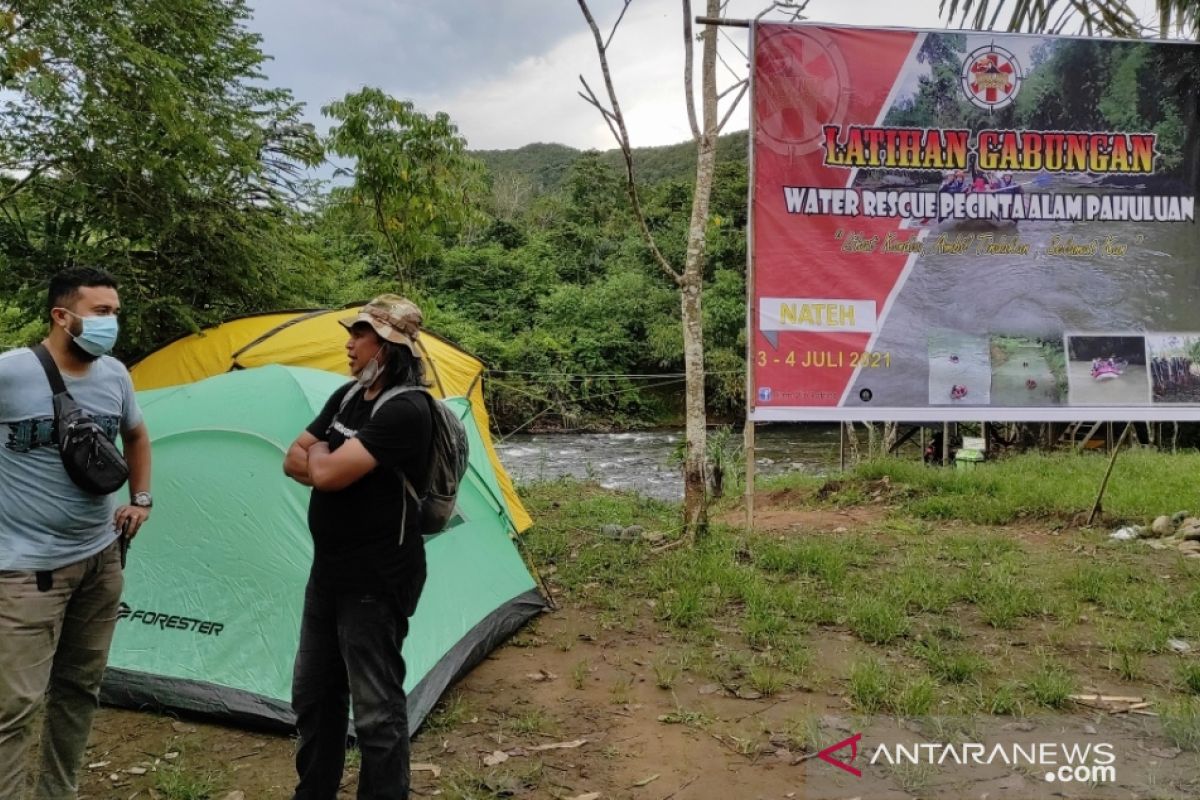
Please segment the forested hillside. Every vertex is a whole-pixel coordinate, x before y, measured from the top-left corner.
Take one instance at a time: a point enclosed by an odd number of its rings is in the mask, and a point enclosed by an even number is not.
[[[485,164],[494,176],[515,175],[527,179],[535,190],[553,190],[561,187],[570,166],[583,152],[560,144],[533,143],[513,150],[476,150],[472,154]],[[691,141],[667,146],[634,148],[635,169],[640,182],[657,183],[666,180],[691,180],[695,169],[695,145]],[[746,130],[719,137],[718,158],[723,161],[746,161],[748,137]],[[623,172],[625,166],[619,150],[613,149],[600,153],[601,162]]]

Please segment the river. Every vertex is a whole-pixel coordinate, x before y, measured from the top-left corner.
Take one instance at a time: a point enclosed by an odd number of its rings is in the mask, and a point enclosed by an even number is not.
[[[595,434],[518,434],[496,444],[496,449],[507,470],[518,484],[568,477],[594,480],[609,489],[632,490],[662,500],[680,500],[682,496],[682,477],[677,455],[684,437],[682,430]],[[795,470],[819,476],[837,469],[839,460],[838,425],[761,425],[756,431],[756,470],[758,475],[774,475]],[[740,429],[735,436],[740,447]]]

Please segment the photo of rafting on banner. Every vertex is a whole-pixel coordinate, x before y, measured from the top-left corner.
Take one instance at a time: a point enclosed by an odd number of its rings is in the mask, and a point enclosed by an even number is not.
[[[1072,405],[1143,405],[1150,402],[1150,385],[1146,353],[1147,341],[1145,336],[1108,335],[1068,335],[1065,340],[1068,359],[1069,401]]]
[[[1152,398],[1154,403],[1200,403],[1200,332],[1189,333],[1150,334],[1146,336],[1152,387]]]
[[[988,405],[990,401],[991,372],[987,337],[946,330],[931,331],[928,339],[929,405]]]
[[[1006,406],[1058,406],[1064,404],[1068,389],[1067,368],[1062,338],[1040,339],[1027,337],[993,335],[990,340],[991,384],[992,404]]]
[[[1012,171],[1006,171],[999,175],[975,169],[970,172],[961,169],[945,173],[938,192],[956,194],[972,194],[1015,195],[1024,193],[1024,186],[1045,180],[1045,176],[1041,175],[1024,182],[1015,182]],[[983,219],[962,219],[946,217],[936,220],[928,218],[920,220],[922,226],[937,222],[939,230],[986,230],[1008,231],[1015,230],[1019,224],[1017,220],[1010,217],[1003,217],[998,213],[994,216]]]

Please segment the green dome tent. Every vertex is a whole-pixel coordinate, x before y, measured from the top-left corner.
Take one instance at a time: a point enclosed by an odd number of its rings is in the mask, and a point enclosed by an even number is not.
[[[123,600],[102,693],[104,703],[131,707],[156,706],[196,712],[246,724],[290,727],[294,719],[290,707],[291,674],[312,547],[307,527],[308,489],[283,476],[282,460],[287,447],[346,379],[326,371],[279,366],[234,371],[187,385],[138,393],[153,445],[155,512],[129,551]],[[459,494],[456,515],[445,531],[427,540],[428,578],[405,645],[410,728],[415,731],[444,690],[545,605],[508,532],[514,527],[465,397],[447,400],[467,427],[471,448],[470,467]]]

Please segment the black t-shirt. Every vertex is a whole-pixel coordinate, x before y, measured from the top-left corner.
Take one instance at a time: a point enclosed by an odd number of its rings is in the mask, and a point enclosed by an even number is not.
[[[335,391],[307,431],[328,444],[332,453],[350,438],[357,438],[379,465],[351,485],[337,491],[312,490],[308,519],[314,542],[313,578],[326,588],[374,591],[406,588],[404,584],[425,576],[425,555],[415,505],[410,502],[398,471],[409,478],[419,491],[425,481],[431,443],[432,421],[429,400],[422,391],[405,392],[389,399],[372,415],[375,400],[367,401],[360,389],[340,412],[338,408],[353,382]],[[406,529],[401,536],[401,523],[408,502]]]

